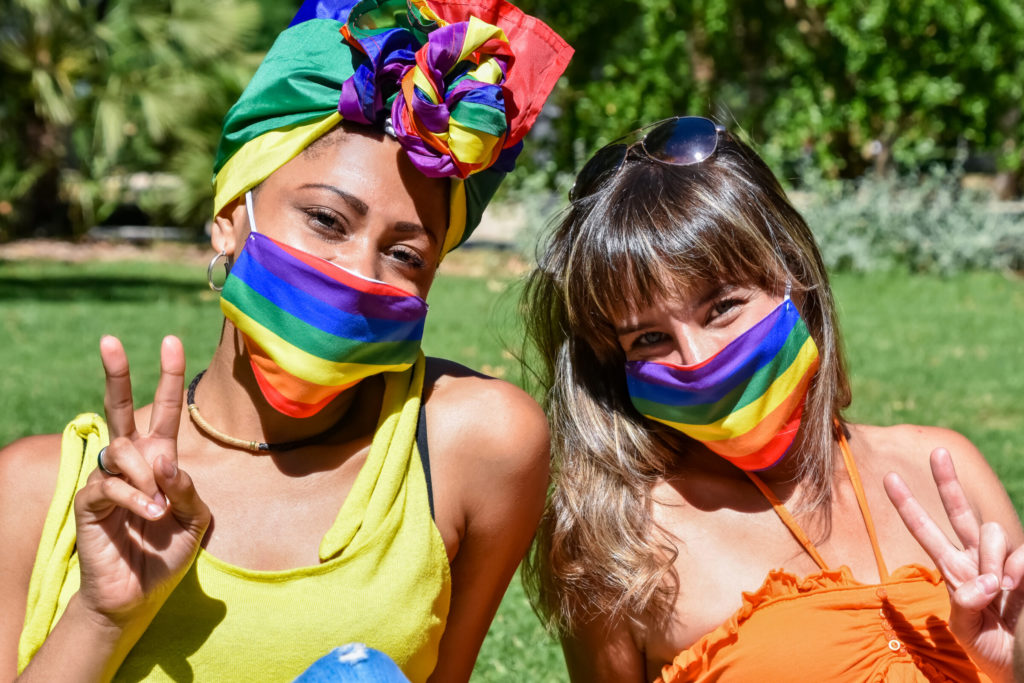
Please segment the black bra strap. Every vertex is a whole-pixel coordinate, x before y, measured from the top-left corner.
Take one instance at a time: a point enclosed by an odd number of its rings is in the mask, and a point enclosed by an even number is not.
[[[427,433],[427,421],[425,411],[425,401],[421,400],[418,421],[416,431],[416,445],[419,452],[426,485],[431,518],[435,519],[429,455]]]

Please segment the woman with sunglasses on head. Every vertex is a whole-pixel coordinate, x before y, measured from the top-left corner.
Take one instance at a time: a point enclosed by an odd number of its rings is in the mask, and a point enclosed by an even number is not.
[[[215,170],[214,262],[231,265],[219,302],[226,319],[212,360],[187,386],[181,342],[168,336],[161,346],[161,374],[153,403],[135,411],[127,359],[119,340],[108,336],[99,342],[106,379],[106,419],[81,414],[61,434],[26,438],[0,452],[0,677],[4,680],[291,680],[334,646],[360,641],[394,661],[410,681],[468,681],[479,645],[541,514],[547,481],[547,433],[543,413],[522,390],[420,352],[428,292],[443,256],[469,236],[572,52],[550,28],[501,0],[454,2],[444,0],[308,1],[276,42],[224,124]]]
[[[524,294],[531,335],[541,354],[552,441],[555,484],[529,565],[528,579],[540,610],[560,632],[573,681],[966,681],[1009,678],[1013,626],[1022,602],[1023,534],[1012,504],[986,461],[964,437],[946,430],[904,425],[886,428],[848,423],[841,414],[851,401],[830,285],[812,234],[766,165],[750,148],[707,119],[685,116],[649,127],[641,139],[604,147],[582,170]]]

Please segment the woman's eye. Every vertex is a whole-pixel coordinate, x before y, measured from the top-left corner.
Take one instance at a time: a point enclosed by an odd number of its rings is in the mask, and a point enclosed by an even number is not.
[[[709,313],[709,322],[714,319],[724,315],[738,306],[742,305],[745,302],[741,299],[735,298],[727,298],[715,302],[712,306]]]
[[[344,233],[344,226],[338,215],[333,212],[323,208],[313,208],[306,211],[310,226],[322,234],[333,236],[337,236]]]
[[[426,267],[426,262],[418,252],[409,248],[397,246],[391,250],[391,257],[403,263],[418,269]]]
[[[668,335],[661,332],[653,332],[646,332],[634,338],[632,345],[635,348],[649,347],[663,342],[668,339]]]

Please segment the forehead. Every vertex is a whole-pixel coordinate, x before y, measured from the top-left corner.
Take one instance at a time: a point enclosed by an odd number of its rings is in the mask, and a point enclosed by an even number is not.
[[[416,222],[435,232],[443,239],[448,224],[449,181],[445,178],[428,178],[418,171],[408,159],[404,150],[396,140],[368,129],[364,132],[353,127],[335,129],[278,169],[263,183],[267,186],[287,191],[309,184],[324,184],[336,187],[366,204],[370,210],[399,222]]]

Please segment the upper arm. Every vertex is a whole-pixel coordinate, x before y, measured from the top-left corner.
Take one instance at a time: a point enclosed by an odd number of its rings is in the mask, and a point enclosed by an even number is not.
[[[56,485],[60,451],[60,435],[47,435],[24,438],[0,450],[0,546],[3,550],[0,554],[0,679],[14,678],[17,667],[17,648],[24,620],[30,578],[47,511]]]
[[[545,503],[548,478],[548,427],[540,407],[523,391],[505,382],[477,376],[439,383],[427,405],[431,463],[436,515],[442,535],[457,535],[451,564],[452,596],[447,625],[440,647],[439,662],[432,680],[454,681],[468,680],[479,648],[511,578],[531,541]]]
[[[626,625],[621,623],[616,626],[609,625],[600,618],[579,627],[574,633],[563,637],[562,645],[570,680],[574,682],[600,683],[604,682],[629,683],[647,680],[645,657]]]

